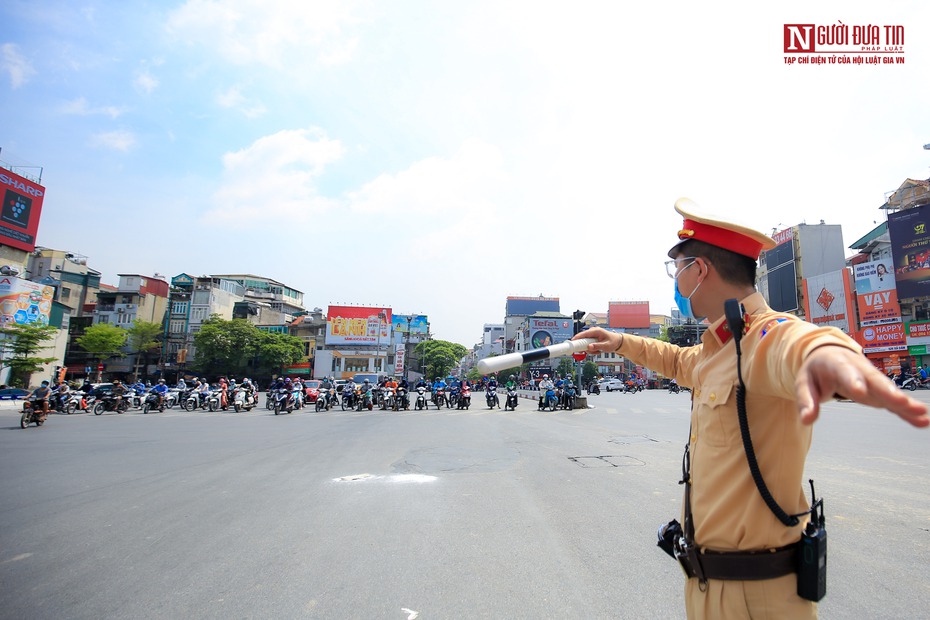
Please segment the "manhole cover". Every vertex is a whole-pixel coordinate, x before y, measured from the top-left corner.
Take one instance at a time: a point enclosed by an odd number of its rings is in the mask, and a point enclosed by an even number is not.
[[[604,456],[589,456],[567,457],[572,461],[581,466],[586,468],[607,467],[636,466],[644,466],[644,462],[636,458],[623,455],[615,456],[606,455]]]

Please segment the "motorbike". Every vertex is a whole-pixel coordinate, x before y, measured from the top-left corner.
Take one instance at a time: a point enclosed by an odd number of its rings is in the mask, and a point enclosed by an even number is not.
[[[55,402],[55,409],[62,413],[70,415],[77,411],[80,400],[74,391],[69,391],[62,394],[60,392],[57,398],[50,402]]]
[[[180,397],[181,395],[179,390],[175,388],[170,388],[165,397],[165,407],[170,409],[179,403]]]
[[[505,411],[509,409],[514,410],[518,403],[518,395],[515,387],[507,387],[507,394],[504,409]]]
[[[361,411],[364,409],[373,410],[374,402],[373,403],[374,396],[371,388],[365,389],[360,386],[357,387],[356,402],[357,411]]]
[[[426,397],[426,389],[424,386],[416,387],[417,395],[415,402],[415,410],[422,410],[428,408],[428,401]]]
[[[399,387],[398,386],[396,394],[394,397],[394,411],[397,411],[401,409],[408,410],[409,408],[409,401],[407,388]]]
[[[554,388],[548,388],[543,396],[539,401],[539,411],[545,411],[548,407],[552,412],[556,410],[558,402]]]
[[[444,404],[445,406],[447,402],[444,388],[441,387],[433,392],[433,401],[437,408],[441,409]]]
[[[460,389],[454,386],[450,388],[449,393],[446,400],[448,409],[449,408],[457,407],[460,396]]]
[[[690,392],[689,388],[681,386],[676,382],[674,383],[670,383],[668,387],[669,393],[674,394],[685,392]]]
[[[150,391],[145,396],[142,407],[143,414],[147,414],[149,411],[156,410],[162,413],[165,409],[165,398],[162,398],[160,394],[154,391]]]
[[[290,414],[294,409],[294,398],[291,391],[286,389],[276,389],[272,395],[273,401],[273,408],[275,415],[279,415],[283,411]]]
[[[237,413],[243,410],[249,411],[257,405],[257,399],[254,393],[238,387],[233,390],[233,408]]]
[[[38,426],[42,426],[47,419],[48,413],[44,411],[42,407],[36,407],[34,398],[32,402],[26,401],[24,403],[24,408],[21,417],[21,428],[23,429],[27,428],[30,424],[34,423]]]
[[[325,410],[329,410],[331,407],[331,390],[327,388],[321,388],[317,399],[315,403],[315,411],[318,412]]]
[[[922,381],[919,375],[915,374],[908,374],[901,380],[895,379],[895,382],[900,388],[914,391],[918,389],[930,389],[930,381]]]
[[[490,409],[492,409],[496,406],[500,408],[499,398],[496,391],[496,387],[489,386],[486,391],[486,402]]]
[[[126,412],[129,408],[129,403],[125,397],[121,398],[111,394],[106,394],[97,399],[93,407],[93,411],[95,415],[100,415],[106,411],[110,412],[115,411],[120,414]]]
[[[457,405],[457,409],[469,409],[471,402],[471,394],[470,389],[467,385],[463,385],[460,392]]]
[[[198,393],[193,389],[189,389],[183,393],[180,403],[182,408],[187,411],[194,411],[200,407],[200,399]]]
[[[576,389],[573,383],[569,383],[564,386],[560,400],[562,408],[568,410],[573,410],[575,407],[575,403]]]
[[[356,392],[358,388],[357,387],[354,389],[343,389],[341,400],[341,407],[343,411],[355,409]]]
[[[600,389],[599,385],[595,382],[593,382],[588,385],[587,391],[589,395],[594,394],[599,395],[600,393]]]

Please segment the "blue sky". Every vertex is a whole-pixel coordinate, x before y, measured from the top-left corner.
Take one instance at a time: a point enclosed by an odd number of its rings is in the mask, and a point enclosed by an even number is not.
[[[47,191],[38,244],[80,253],[114,285],[117,273],[256,273],[303,290],[307,307],[347,303],[393,306],[395,312],[428,314],[436,337],[473,345],[484,323],[501,321],[507,294],[560,296],[563,310],[606,311],[608,300],[650,300],[654,312],[669,312],[673,290],[661,264],[681,221],[671,208],[679,195],[768,231],[802,222],[843,224],[846,245],[872,229],[885,195],[907,178],[927,178],[930,165],[930,85],[930,11],[924,2],[787,2],[772,6],[672,2],[635,6],[614,2],[260,2],[256,1],[68,2],[6,0],[0,8],[0,160],[16,166],[40,166]],[[904,24],[905,65],[785,66],[781,29],[784,23],[835,24]]]

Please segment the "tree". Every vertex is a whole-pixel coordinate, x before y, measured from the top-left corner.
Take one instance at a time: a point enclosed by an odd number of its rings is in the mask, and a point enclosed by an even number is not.
[[[244,374],[250,367],[252,375],[282,371],[284,367],[301,361],[304,357],[303,343],[299,338],[285,334],[263,331],[244,319],[225,320],[215,314],[202,324],[202,329],[193,337],[196,350],[194,364],[203,375],[231,375]]]
[[[595,379],[598,373],[597,365],[592,359],[587,359],[584,363],[582,370],[582,378],[585,385]]]
[[[572,357],[562,357],[559,362],[555,370],[563,377],[569,376],[574,374],[574,362]]]
[[[162,326],[158,324],[136,319],[128,330],[128,340],[130,351],[136,354],[134,374],[135,381],[139,379],[139,375],[140,357],[143,362],[143,365],[147,367],[148,357],[152,352],[160,347],[159,337],[162,333]]]
[[[0,332],[7,340],[2,343],[4,350],[13,355],[3,361],[3,367],[11,368],[10,379],[10,384],[16,386],[28,386],[32,373],[42,370],[42,365],[55,361],[56,357],[36,357],[35,353],[47,347],[41,343],[54,338],[58,328],[37,323],[17,324],[13,323],[1,328]]]
[[[121,350],[125,345],[128,337],[128,332],[123,328],[107,323],[98,323],[87,328],[84,334],[75,340],[78,345],[96,358],[100,362],[109,357],[124,356]]]
[[[419,343],[414,349],[419,354],[426,371],[426,375],[432,377],[445,377],[468,352],[467,348],[459,344],[441,340],[429,340]]]

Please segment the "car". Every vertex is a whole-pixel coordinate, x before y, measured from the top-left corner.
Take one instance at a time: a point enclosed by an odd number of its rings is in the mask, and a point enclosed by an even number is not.
[[[620,391],[624,390],[624,383],[622,380],[615,378],[611,378],[607,379],[603,379],[598,382],[598,385],[601,390],[605,390],[608,392],[615,390],[619,390]]]
[[[322,381],[318,380],[307,380],[303,382],[305,397],[305,401],[308,403],[315,403],[319,396],[319,392]]]
[[[0,390],[0,400],[15,400],[24,399],[31,394],[30,390],[19,388],[5,388]]]
[[[347,380],[341,379],[337,379],[334,381],[336,388],[336,390],[337,394],[341,394],[343,391],[344,387],[348,382]]]

